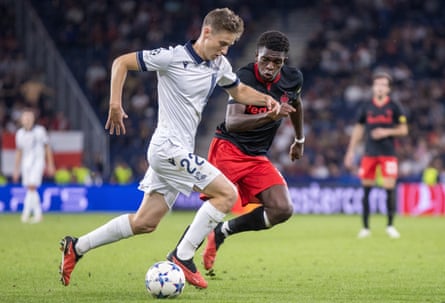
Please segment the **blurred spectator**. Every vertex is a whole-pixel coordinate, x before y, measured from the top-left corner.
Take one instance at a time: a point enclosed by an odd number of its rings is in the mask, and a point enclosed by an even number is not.
[[[121,185],[130,184],[133,180],[133,173],[132,169],[126,162],[118,159],[113,169],[112,177],[111,179],[111,183],[115,183]]]
[[[56,170],[54,176],[54,182],[58,185],[67,185],[73,183],[73,177],[70,169],[64,166],[57,169]]]
[[[72,173],[74,182],[78,184],[87,185],[87,186],[92,185],[91,173],[89,168],[85,166],[81,165],[83,166],[76,166],[72,168]]]
[[[0,172],[0,186],[4,186],[7,185],[8,181],[7,177],[5,176]]]
[[[91,171],[91,175],[92,183],[97,186],[101,186],[103,184],[104,180],[104,166],[102,157],[100,155],[96,155],[94,161],[93,166]]]
[[[440,174],[443,168],[441,158],[437,157],[432,160],[432,161],[424,170],[422,176],[422,182],[425,184],[430,186],[437,185],[440,180]]]
[[[106,82],[107,76],[107,71],[103,64],[101,64],[101,62],[97,60],[97,61],[92,62],[87,68],[86,73],[86,80],[88,88],[93,90],[94,89],[103,82]]]
[[[69,130],[70,128],[70,123],[68,119],[63,111],[58,111],[53,115],[51,116],[49,120],[49,124],[48,128],[52,130],[62,131],[63,130]]]
[[[315,157],[314,164],[311,166],[309,174],[312,178],[319,179],[324,179],[328,178],[330,173],[329,169],[326,164],[324,156],[321,154],[317,154]]]
[[[52,96],[54,92],[52,88],[48,87],[43,80],[43,74],[39,73],[33,73],[20,87],[20,92],[22,95],[27,106],[37,109],[41,110],[46,97]]]

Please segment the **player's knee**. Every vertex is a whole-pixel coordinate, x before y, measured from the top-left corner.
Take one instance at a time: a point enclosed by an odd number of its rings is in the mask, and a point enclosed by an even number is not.
[[[274,225],[285,222],[286,221],[293,215],[293,208],[292,204],[288,203],[284,204],[278,204],[276,208],[272,211],[270,215],[268,213],[269,219],[271,224]]]
[[[158,224],[149,222],[142,220],[135,218],[137,219],[134,219],[131,225],[132,225],[132,229],[134,234],[150,233],[156,230]]]
[[[221,212],[227,213],[231,210],[233,206],[236,202],[238,197],[238,193],[236,187],[232,184],[231,184],[222,189],[218,198],[216,199],[218,204],[217,207]]]
[[[283,222],[287,220],[292,216],[293,212],[293,208],[291,204],[287,204],[283,206],[282,206],[279,211],[281,222]]]

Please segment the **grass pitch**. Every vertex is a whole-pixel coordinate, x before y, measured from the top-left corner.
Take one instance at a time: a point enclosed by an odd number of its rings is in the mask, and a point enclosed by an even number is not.
[[[187,284],[182,295],[174,299],[179,302],[257,303],[302,302],[373,302],[432,302],[445,303],[445,217],[425,218],[398,217],[395,222],[403,237],[397,240],[388,239],[384,231],[385,217],[377,215],[371,216],[372,236],[367,239],[358,240],[356,236],[360,226],[359,216],[338,215],[334,216],[296,215],[287,222],[267,231],[245,233],[231,236],[221,248],[215,266],[216,276],[209,279],[209,289],[199,290]],[[70,286],[63,287],[58,280],[58,266],[60,261],[59,240],[67,234],[78,236],[87,232],[113,218],[117,214],[46,214],[42,223],[32,225],[20,223],[19,214],[0,215],[0,302],[156,302],[145,290],[144,279],[146,271],[154,262],[165,259],[166,254],[174,247],[185,226],[191,222],[195,212],[173,212],[166,217],[154,233],[135,237],[92,250],[81,260],[73,273]],[[201,248],[194,259],[202,272]]]

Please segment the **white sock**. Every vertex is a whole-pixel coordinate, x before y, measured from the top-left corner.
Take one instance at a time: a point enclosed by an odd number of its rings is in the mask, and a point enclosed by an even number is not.
[[[197,212],[192,223],[181,241],[177,247],[177,255],[179,259],[186,260],[193,258],[194,255],[197,248],[200,244],[211,231],[215,228],[217,224],[223,220],[225,214],[217,209],[209,202],[205,202],[200,208]]]
[[[76,251],[79,255],[82,255],[94,248],[117,241],[123,239],[127,238],[133,235],[128,214],[124,214],[111,220],[105,224],[85,235],[80,237],[77,242],[75,247]]]
[[[33,191],[32,198],[33,219],[34,222],[39,222],[42,218],[42,213],[41,202],[39,194],[37,191]]]
[[[27,190],[23,203],[23,209],[21,217],[21,221],[24,223],[28,222],[32,209],[32,192],[29,190]]]

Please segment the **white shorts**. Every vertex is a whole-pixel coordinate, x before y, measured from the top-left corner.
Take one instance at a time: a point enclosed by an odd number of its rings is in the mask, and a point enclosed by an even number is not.
[[[215,167],[205,159],[184,149],[183,147],[176,145],[169,140],[165,140],[161,145],[151,143],[147,152],[147,158],[149,167],[143,179],[139,185],[139,189],[147,193],[156,192],[163,194],[168,206],[172,207],[179,193],[189,196],[195,186],[200,189],[204,189],[209,184],[219,175],[221,174],[220,170]]]
[[[33,186],[38,187],[41,185],[43,176],[44,168],[44,164],[40,165],[40,164],[36,162],[34,163],[26,166],[22,166],[21,171],[22,185],[25,186]]]

